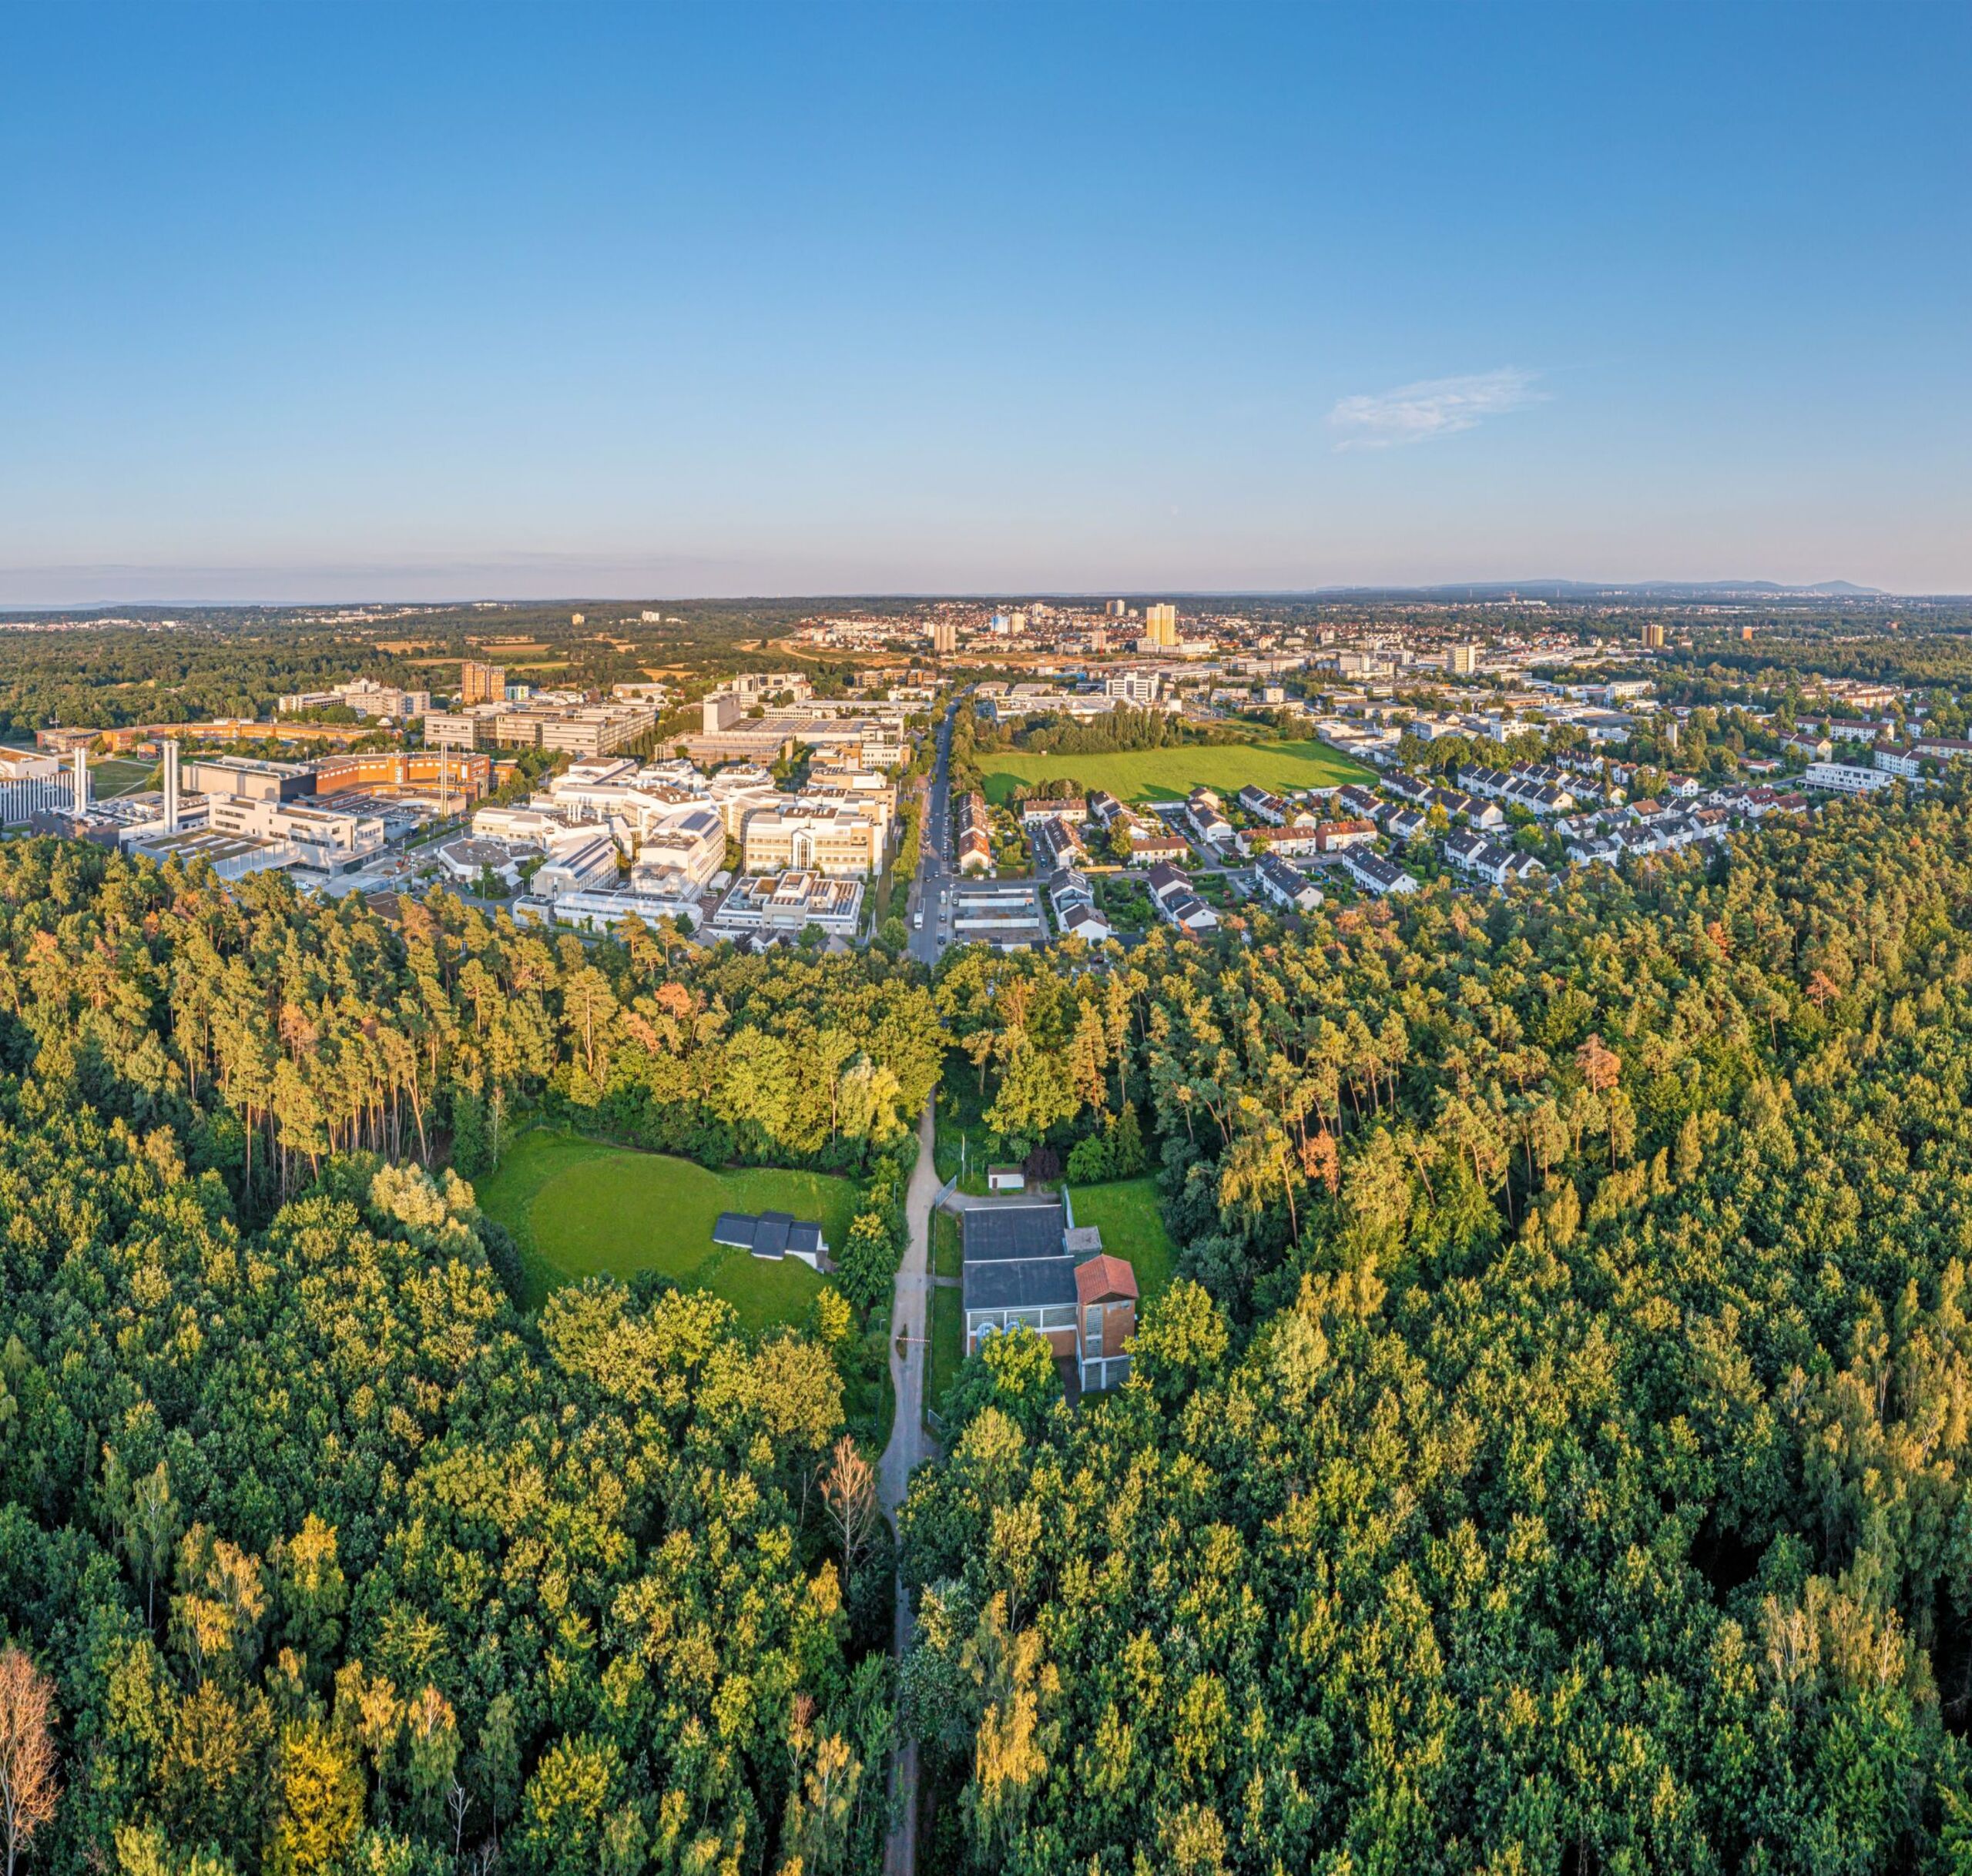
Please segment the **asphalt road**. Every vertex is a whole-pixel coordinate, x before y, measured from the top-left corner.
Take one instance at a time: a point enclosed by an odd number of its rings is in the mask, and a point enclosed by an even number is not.
[[[934,1160],[935,1127],[933,1104],[927,1100],[919,1124],[920,1153],[907,1195],[907,1245],[896,1278],[890,1362],[896,1402],[891,1438],[879,1465],[879,1492],[881,1507],[895,1529],[895,1514],[907,1494],[911,1471],[931,1453],[922,1427],[931,1278],[929,1238],[932,1209],[940,1188]],[[894,1822],[886,1850],[885,1876],[912,1876],[914,1872],[917,1765],[917,1747],[914,1744],[902,1745],[893,1759],[892,1789]],[[896,1593],[894,1650],[900,1662],[910,1644],[914,1621],[908,1596],[900,1573]]]
[[[938,728],[937,756],[927,786],[926,812],[921,836],[921,863],[911,902],[912,923],[909,946],[911,955],[928,965],[934,965],[947,938],[948,895],[952,886],[948,765],[954,704],[949,707]]]

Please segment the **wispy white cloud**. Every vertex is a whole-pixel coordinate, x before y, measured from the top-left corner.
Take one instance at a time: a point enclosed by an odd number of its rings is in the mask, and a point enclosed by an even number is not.
[[[1471,430],[1487,417],[1516,410],[1544,400],[1546,394],[1536,388],[1537,373],[1509,366],[1491,371],[1414,383],[1382,393],[1353,396],[1340,400],[1328,414],[1327,424],[1337,434],[1337,449],[1381,447],[1427,441]]]

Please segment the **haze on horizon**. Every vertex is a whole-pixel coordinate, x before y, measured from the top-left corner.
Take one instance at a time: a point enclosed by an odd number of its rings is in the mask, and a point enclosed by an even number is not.
[[[0,55],[20,80],[0,129],[10,288],[0,308],[0,608],[132,602],[1028,591],[1255,591],[1508,580],[1851,581],[1903,593],[1972,592],[1972,128],[1959,106],[1972,11],[1934,8],[13,8],[0,18]]]

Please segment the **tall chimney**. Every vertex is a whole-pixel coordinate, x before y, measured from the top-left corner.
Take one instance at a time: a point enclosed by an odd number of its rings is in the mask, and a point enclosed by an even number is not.
[[[73,809],[79,816],[86,813],[90,802],[90,780],[88,766],[88,751],[86,744],[79,744],[73,751]]]
[[[179,811],[179,771],[180,746],[176,739],[166,741],[163,749],[163,823],[166,833],[175,833],[178,829]]]

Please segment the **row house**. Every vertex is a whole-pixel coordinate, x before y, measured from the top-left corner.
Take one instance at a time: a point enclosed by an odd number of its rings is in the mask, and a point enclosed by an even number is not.
[[[1312,911],[1322,903],[1323,894],[1304,874],[1271,852],[1261,856],[1254,869],[1257,883],[1263,895],[1286,910],[1302,912]]]
[[[1269,826],[1277,827],[1284,824],[1289,811],[1283,798],[1251,783],[1242,788],[1236,798],[1236,805],[1251,817]]]
[[[1055,874],[1048,886],[1049,898],[1062,937],[1079,937],[1092,944],[1105,942],[1114,935],[1112,928],[1096,905],[1095,893],[1088,878],[1072,867],[1065,867]]]
[[[1129,865],[1153,869],[1160,865],[1184,861],[1190,857],[1190,842],[1167,826],[1142,821],[1132,827]]]
[[[1196,787],[1186,799],[1186,817],[1201,840],[1210,846],[1232,843],[1235,831],[1223,815],[1219,798],[1209,789]]]
[[[1033,852],[1035,869],[1038,873],[1051,873],[1061,868],[1086,863],[1088,856],[1076,829],[1059,817],[1048,817],[1028,823],[1028,831]]]
[[[1315,829],[1319,850],[1324,853],[1339,853],[1373,844],[1378,835],[1375,823],[1365,818],[1322,822]]]
[[[1539,859],[1495,843],[1474,831],[1454,834],[1444,843],[1447,861],[1463,872],[1502,886],[1511,880],[1530,879],[1545,870]]]
[[[976,790],[962,796],[954,807],[954,849],[957,870],[961,873],[990,871],[992,866],[991,819],[984,796]]]
[[[1266,850],[1273,854],[1287,856],[1309,856],[1323,851],[1319,826],[1289,826],[1269,832],[1266,839]]]
[[[1393,863],[1367,849],[1353,849],[1343,855],[1343,865],[1353,880],[1365,890],[1377,896],[1407,894],[1416,892],[1419,885],[1416,878]]]
[[[1192,934],[1216,930],[1219,923],[1216,913],[1196,895],[1189,877],[1175,866],[1160,864],[1152,867],[1146,881],[1161,916],[1178,930]]]

